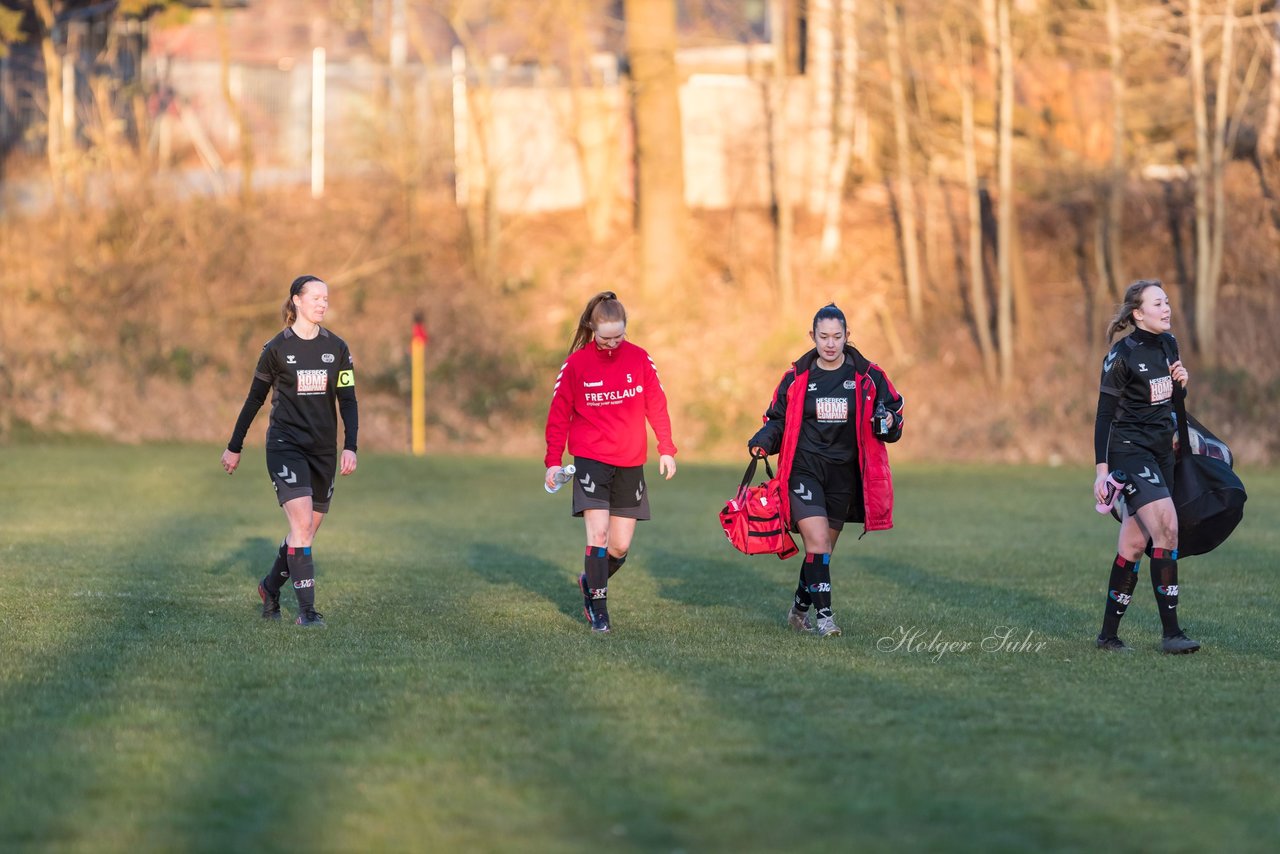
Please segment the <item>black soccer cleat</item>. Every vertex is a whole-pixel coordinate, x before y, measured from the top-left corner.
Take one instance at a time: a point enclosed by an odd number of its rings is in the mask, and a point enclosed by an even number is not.
[[[295,622],[296,626],[307,628],[307,627],[324,628],[326,624],[321,613],[311,610],[299,614]]]
[[[1125,653],[1132,652],[1134,649],[1117,636],[1106,637],[1099,635],[1096,640],[1097,648],[1106,652]]]
[[[1195,652],[1200,649],[1201,645],[1198,641],[1188,638],[1183,631],[1179,631],[1177,634],[1163,638],[1161,647],[1163,652],[1167,654],[1190,654]]]
[[[609,633],[611,629],[610,619],[608,613],[607,608],[603,606],[591,608],[592,617],[591,620],[591,629],[593,633]]]
[[[258,586],[258,591],[262,601],[262,619],[277,620],[281,619],[281,611],[279,598],[279,594],[271,595],[266,589],[264,584],[260,582]]]
[[[585,572],[580,575],[578,582],[583,596],[583,612],[586,619],[589,624],[593,624],[594,620],[592,610],[592,599],[587,583],[586,573]]]

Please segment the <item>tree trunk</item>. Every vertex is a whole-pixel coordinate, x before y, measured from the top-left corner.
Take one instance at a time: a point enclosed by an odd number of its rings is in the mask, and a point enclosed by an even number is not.
[[[852,157],[855,118],[857,107],[857,85],[858,65],[857,0],[839,0],[837,29],[840,35],[840,55],[837,103],[835,115],[835,147],[826,179],[823,229],[820,247],[820,257],[827,261],[834,258],[840,247],[841,240],[840,221],[844,188]]]
[[[809,79],[812,102],[810,114],[809,146],[806,159],[807,206],[810,213],[819,214],[825,209],[826,185],[832,152],[836,75],[833,0],[808,0],[807,29],[807,57],[805,75]]]
[[[1125,184],[1125,118],[1124,107],[1125,87],[1119,9],[1119,0],[1107,0],[1107,25],[1110,65],[1112,104],[1113,146],[1108,184],[1106,213],[1103,228],[1104,242],[1100,249],[1105,259],[1106,281],[1098,284],[1100,290],[1104,288],[1117,299],[1122,293],[1125,281],[1121,260],[1122,236]]]
[[[970,43],[968,34],[963,34],[961,42],[961,83],[963,144],[968,210],[968,259],[970,300],[974,317],[974,322],[985,374],[989,382],[995,383],[997,377],[995,352],[990,329],[990,309],[988,304],[983,259],[983,235],[980,190],[977,165],[974,113],[974,86]]]
[[[254,152],[251,132],[245,119],[241,105],[233,94],[231,82],[230,38],[227,25],[223,0],[211,0],[215,18],[219,57],[219,78],[223,97],[234,123],[239,144],[239,154],[241,175],[240,190],[240,198],[242,206],[249,207],[253,201],[252,181],[254,165]]]
[[[55,198],[61,199],[65,184],[65,173],[64,144],[62,118],[64,109],[62,84],[63,68],[63,59],[52,39],[57,18],[51,0],[34,0],[34,9],[40,24],[40,43],[44,69],[45,85],[48,104],[46,144],[46,152]]]
[[[633,87],[639,240],[639,283],[642,293],[653,296],[673,295],[683,275],[685,260],[684,236],[687,216],[684,197],[682,129],[679,99],[679,76],[675,61],[676,27],[676,0],[625,0],[626,38]]]
[[[997,329],[1000,360],[1000,375],[1002,387],[1007,389],[1012,385],[1014,360],[1013,297],[1013,278],[1014,226],[1012,142],[1013,93],[1013,57],[1009,0],[998,0],[998,14],[1000,74],[999,90],[998,227],[998,267],[999,289]]]
[[[1222,46],[1216,92],[1211,161],[1211,179],[1213,188],[1212,219],[1207,273],[1197,290],[1197,320],[1200,325],[1199,338],[1203,363],[1207,366],[1214,366],[1218,360],[1216,332],[1216,312],[1224,245],[1225,217],[1225,145],[1227,129],[1236,17],[1233,9],[1229,7],[1225,11],[1222,36]]]
[[[775,283],[783,315],[788,317],[793,310],[795,301],[792,267],[792,238],[794,227],[788,168],[788,147],[786,141],[787,67],[787,21],[783,3],[772,3],[770,7],[772,37],[774,50],[771,77],[767,85],[767,108],[768,156],[771,196],[771,210],[774,228],[774,249]]]
[[[1276,157],[1277,138],[1280,134],[1280,20],[1271,27],[1272,42],[1271,47],[1270,80],[1265,118],[1259,140],[1259,154],[1264,164],[1273,163]]]
[[[911,163],[904,76],[901,52],[900,9],[895,0],[882,0],[886,31],[886,46],[888,54],[896,149],[897,191],[901,213],[901,240],[909,319],[913,325],[920,325],[923,315],[915,198],[911,181]]]

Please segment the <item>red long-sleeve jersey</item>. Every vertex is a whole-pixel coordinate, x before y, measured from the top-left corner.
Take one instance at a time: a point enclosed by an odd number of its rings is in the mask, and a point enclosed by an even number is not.
[[[645,350],[625,340],[614,350],[602,349],[593,342],[571,354],[563,365],[557,378],[547,419],[545,466],[560,466],[566,443],[570,455],[591,458],[611,465],[627,467],[642,465],[647,459],[646,417],[657,436],[659,455],[676,455],[666,398],[654,363]]]

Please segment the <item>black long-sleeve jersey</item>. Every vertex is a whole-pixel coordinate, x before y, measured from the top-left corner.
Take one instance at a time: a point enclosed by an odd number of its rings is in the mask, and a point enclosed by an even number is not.
[[[1155,334],[1139,328],[1112,345],[1103,363],[1095,431],[1095,462],[1106,462],[1108,447],[1125,441],[1156,453],[1162,453],[1170,449],[1175,428],[1172,404],[1174,382],[1170,373],[1170,364],[1180,359],[1176,338],[1169,334]]]
[[[332,452],[337,443],[337,415],[334,405],[340,410],[344,426],[344,449],[356,452],[358,425],[354,361],[345,341],[321,327],[317,336],[309,340],[300,338],[288,327],[264,345],[254,375],[254,380],[228,446],[232,452],[240,453],[245,435],[269,391],[273,391],[267,442],[288,444],[305,451]]]
[[[804,415],[797,442],[797,449],[820,456],[834,463],[844,464],[856,459],[858,426],[852,416],[855,410],[856,374],[852,359],[847,358],[840,367],[830,371],[814,366],[809,370],[807,388],[804,392]],[[781,426],[785,418],[788,397],[794,390],[795,374],[789,372],[780,383],[765,418]]]

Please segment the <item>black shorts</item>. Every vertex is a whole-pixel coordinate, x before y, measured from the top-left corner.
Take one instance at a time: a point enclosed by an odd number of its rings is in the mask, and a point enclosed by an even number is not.
[[[327,513],[334,489],[337,459],[336,452],[325,453],[305,452],[291,445],[268,445],[266,453],[267,467],[280,504],[293,499],[305,496],[312,496],[314,512]]]
[[[851,462],[837,464],[817,455],[797,451],[788,483],[793,524],[804,518],[826,516],[830,529],[841,530],[849,516],[854,497],[861,489],[858,467]]]
[[[1171,498],[1172,483],[1175,459],[1171,445],[1164,453],[1156,453],[1141,445],[1125,442],[1120,442],[1108,451],[1108,465],[1111,471],[1123,471],[1127,476],[1129,485],[1123,493],[1125,505],[1130,515],[1134,515],[1139,508],[1162,498]]]
[[[607,509],[611,515],[648,521],[651,517],[647,490],[642,466],[623,467],[612,465],[588,458],[575,457],[576,471],[573,482],[573,515],[580,517],[586,509]]]

